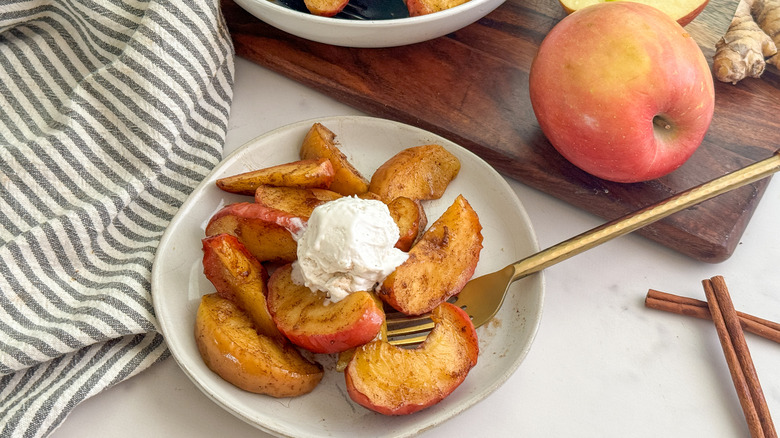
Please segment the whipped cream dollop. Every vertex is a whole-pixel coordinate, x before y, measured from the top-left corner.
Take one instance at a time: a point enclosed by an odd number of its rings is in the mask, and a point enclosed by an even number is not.
[[[400,236],[399,229],[391,216],[387,205],[377,200],[368,200],[350,196],[325,203],[314,209],[303,231],[296,235],[298,260],[293,263],[292,280],[315,290],[327,292],[331,301],[339,301],[352,292],[372,290],[376,284],[382,281],[408,258],[408,254],[394,247]]]

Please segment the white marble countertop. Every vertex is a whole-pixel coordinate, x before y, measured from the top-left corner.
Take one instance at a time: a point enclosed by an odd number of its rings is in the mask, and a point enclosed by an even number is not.
[[[780,322],[780,182],[771,182],[732,258],[718,265],[700,263],[638,236],[628,235],[545,270],[546,292],[543,318],[530,353],[512,377],[487,399],[434,429],[424,432],[421,437],[689,437],[693,436],[722,437],[748,436],[748,431],[713,324],[709,322],[644,308],[643,300],[649,288],[704,299],[701,280],[723,274],[738,310]],[[213,404],[180,370],[174,360],[170,359],[80,404],[51,438],[115,437],[261,437],[268,436]],[[260,134],[293,122],[325,116],[362,114],[358,111],[240,58],[237,62],[235,97],[231,115],[225,155]],[[548,247],[601,223],[600,219],[512,180],[508,181],[528,211],[541,247]],[[747,333],[746,338],[772,415],[780,427],[780,345]]]

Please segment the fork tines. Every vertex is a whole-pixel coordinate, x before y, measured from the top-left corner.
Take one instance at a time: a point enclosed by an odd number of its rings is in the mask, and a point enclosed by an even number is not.
[[[387,315],[386,320],[388,328],[388,337],[397,336],[430,331],[435,326],[429,314],[413,317],[407,316],[400,313],[392,315]]]
[[[390,310],[386,308],[386,314],[387,340],[392,344],[400,346],[408,346],[418,344],[425,340],[432,329],[434,325],[429,313],[417,316],[409,316],[394,310]],[[457,295],[447,300],[449,302],[455,304],[457,300]],[[459,306],[460,308],[465,310],[465,306]]]

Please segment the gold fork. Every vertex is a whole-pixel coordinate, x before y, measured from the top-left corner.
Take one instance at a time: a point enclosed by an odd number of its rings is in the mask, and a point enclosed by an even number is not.
[[[528,276],[617,237],[622,236],[677,212],[721,194],[764,178],[780,170],[780,151],[774,153],[771,157],[687,190],[657,203],[604,224],[516,262],[498,271],[471,280],[450,302],[462,308],[469,314],[475,327],[479,327],[492,319],[501,306],[509,287],[514,281]],[[433,326],[428,314],[410,318],[398,312],[388,312],[386,320],[387,324],[387,338],[392,345],[410,345],[423,341]]]

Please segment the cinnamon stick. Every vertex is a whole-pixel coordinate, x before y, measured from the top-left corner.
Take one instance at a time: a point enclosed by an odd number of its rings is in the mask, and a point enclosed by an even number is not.
[[[646,298],[645,303],[646,307],[669,312],[708,320],[712,319],[707,302],[692,298],[684,297],[651,289],[649,289]],[[780,343],[780,324],[775,322],[764,319],[742,312],[736,311],[743,330],[747,331],[772,341]]]
[[[757,438],[776,438],[777,436],[752,360],[749,350],[745,341],[741,325],[724,280],[720,275],[702,282],[711,316],[716,328],[737,393],[752,437]]]

